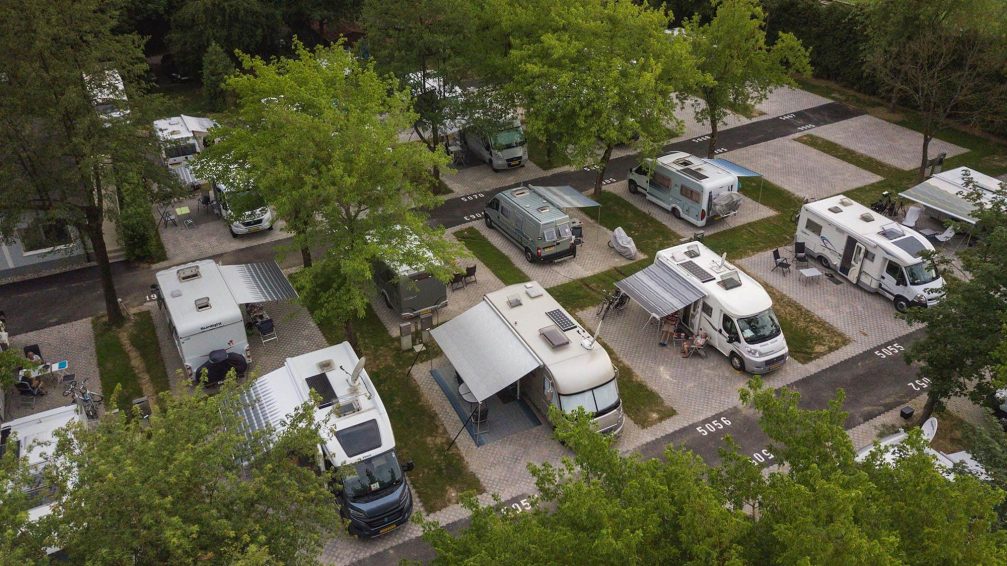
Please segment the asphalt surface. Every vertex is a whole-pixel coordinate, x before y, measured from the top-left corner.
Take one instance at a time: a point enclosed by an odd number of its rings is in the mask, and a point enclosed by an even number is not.
[[[858,116],[864,112],[837,102],[832,102],[790,114],[749,123],[721,131],[718,136],[718,154],[777,139]],[[479,193],[480,197],[474,199],[472,194],[446,200],[443,205],[431,212],[430,219],[432,223],[451,228],[479,218],[488,199],[499,192],[525,184],[532,184],[548,186],[570,185],[584,192],[594,186],[596,171],[581,169],[561,172]],[[639,163],[636,156],[630,155],[609,161],[605,177],[621,180],[627,178],[629,171]],[[704,155],[707,149],[708,136],[702,136],[666,145],[663,152],[680,151]]]

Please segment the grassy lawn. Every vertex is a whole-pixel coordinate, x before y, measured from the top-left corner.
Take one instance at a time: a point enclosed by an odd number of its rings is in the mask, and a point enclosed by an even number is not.
[[[400,352],[397,341],[391,339],[372,308],[368,307],[365,318],[356,321],[354,327],[360,347],[359,354],[367,357],[367,371],[375,384],[392,422],[400,459],[415,461],[416,468],[408,476],[427,512],[434,512],[459,501],[460,494],[467,491],[483,492],[483,488],[478,479],[468,468],[457,447],[446,450],[456,430],[446,431],[434,411],[425,402],[417,384],[407,373],[416,355],[412,351]],[[330,345],[344,341],[344,329],[316,321]],[[430,347],[415,363],[422,364],[438,353]]]
[[[118,337],[116,329],[109,326],[104,319],[97,317],[92,319],[97,359],[100,373],[102,391],[106,399],[106,408],[111,410],[112,395],[118,386],[120,388],[116,404],[119,409],[128,411],[131,405],[132,400],[144,395],[138,379],[131,366],[129,357]],[[160,359],[160,353],[156,356]]]
[[[140,354],[154,389],[159,393],[170,389],[169,377],[162,358],[153,320],[150,311],[141,311],[135,315],[129,333],[129,340],[131,344]]]
[[[610,192],[604,191],[599,195],[590,197],[602,204],[599,223],[607,229],[614,230],[621,225],[633,239],[638,249],[651,257],[658,251],[677,243],[681,237],[659,221],[641,210],[621,197]],[[599,218],[594,211],[589,211],[588,215],[593,220]]]
[[[785,294],[762,281],[760,281],[773,300],[773,311],[776,313],[788,345],[790,355],[800,363],[805,364],[834,351],[850,342],[845,335],[811,312]]]
[[[456,238],[478,259],[506,285],[510,285],[529,281],[529,277],[512,262],[509,257],[497,248],[474,227],[469,227],[455,233]]]

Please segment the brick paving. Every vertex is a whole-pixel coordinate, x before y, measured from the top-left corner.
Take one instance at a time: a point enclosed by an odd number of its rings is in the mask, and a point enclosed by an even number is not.
[[[921,133],[880,119],[869,115],[863,115],[855,118],[816,128],[810,132],[816,135],[902,170],[912,170],[920,165],[923,137]],[[930,157],[935,157],[942,152],[946,152],[949,158],[967,152],[967,149],[936,138],[931,141],[928,153]]]
[[[236,237],[232,237],[228,226],[221,218],[206,210],[199,208],[198,195],[170,205],[172,209],[186,205],[190,210],[190,216],[194,225],[187,229],[179,219],[178,226],[158,224],[158,230],[167,253],[167,260],[152,266],[156,268],[164,268],[263,243],[287,239],[292,236],[283,230],[285,223],[281,221],[277,223],[275,229]],[[155,219],[159,218],[156,205],[153,210]]]
[[[10,337],[12,350],[20,351],[27,345],[38,344],[44,360],[50,363],[67,360],[70,364],[65,374],[75,374],[78,381],[87,379],[87,388],[101,394],[101,385],[98,367],[91,318],[72,322]],[[4,420],[11,420],[69,404],[69,398],[62,395],[63,386],[56,383],[57,377],[49,376],[43,378],[48,394],[35,398],[34,407],[22,403],[22,398],[12,387],[6,388],[3,414]]]
[[[753,200],[758,198],[758,188],[759,180],[749,180],[744,182],[741,207],[736,215],[710,223],[703,227],[698,227],[683,220],[675,218],[670,212],[649,201],[642,194],[629,194],[627,181],[623,180],[606,186],[605,190],[619,196],[637,208],[660,222],[681,238],[687,238],[696,232],[703,231],[706,235],[729,229],[775,215],[776,211]],[[624,227],[629,235],[633,237],[633,227]],[[678,241],[669,241],[668,246],[672,245]]]
[[[750,146],[723,154],[724,158],[760,173],[769,181],[798,196],[819,199],[879,181],[881,177],[801,143],[791,138],[784,138]],[[748,193],[751,197],[757,189],[757,181],[750,181]]]
[[[607,246],[612,232],[599,225],[590,217],[578,210],[570,210],[568,215],[580,218],[583,224],[584,242],[580,247],[575,258],[570,258],[554,263],[529,263],[524,257],[523,250],[495,229],[490,229],[481,221],[472,224],[498,248],[510,258],[513,263],[533,280],[540,282],[546,288],[565,283],[620,266],[633,263]],[[641,252],[636,259],[645,257]],[[594,209],[588,209],[595,215]]]

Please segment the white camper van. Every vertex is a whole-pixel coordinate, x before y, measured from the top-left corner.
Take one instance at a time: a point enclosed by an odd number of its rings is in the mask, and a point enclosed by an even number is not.
[[[486,295],[481,303],[430,332],[475,398],[480,402],[517,383],[518,395],[529,402],[543,416],[548,416],[548,406],[553,405],[567,413],[582,408],[593,417],[599,432],[619,435],[624,425],[623,409],[617,383],[617,371],[607,353],[538,282],[509,286]]]
[[[374,537],[387,533],[408,522],[413,506],[409,486],[404,473],[412,470],[412,462],[399,464],[390,420],[379,395],[358,357],[347,341],[342,343],[285,360],[284,366],[257,379],[251,387],[243,415],[247,427],[254,431],[267,425],[282,431],[286,418],[302,405],[312,401],[312,391],[319,397],[315,416],[323,432],[319,447],[320,469],[338,468],[341,488],[337,494],[341,504],[341,514],[349,523],[350,533],[365,537]]]
[[[199,378],[204,368],[213,376],[223,377],[227,368],[234,368],[241,376],[250,361],[250,353],[245,324],[239,305],[275,300],[296,298],[296,293],[275,262],[222,266],[211,260],[202,260],[159,271],[156,275],[160,298],[166,311],[172,338],[182,359],[188,378]]]
[[[203,181],[195,177],[186,163],[205,149],[205,139],[210,129],[217,126],[216,122],[208,118],[181,115],[153,121],[153,127],[160,143],[162,159],[169,169],[174,173],[186,184],[192,186],[201,185]]]
[[[658,319],[678,312],[681,323],[693,336],[704,330],[708,336],[708,344],[728,357],[733,369],[762,374],[781,368],[789,358],[789,350],[779,322],[773,310],[771,297],[758,282],[701,243],[692,242],[659,251],[653,265],[617,283],[618,288],[629,295]]]
[[[796,242],[804,242],[808,257],[817,258],[823,267],[836,270],[846,279],[871,292],[877,292],[892,300],[897,310],[901,312],[914,305],[924,307],[936,304],[944,297],[944,282],[930,259],[922,257],[925,252],[934,252],[934,246],[922,235],[912,229],[897,223],[842,195],[838,195],[803,205],[798,221]]]
[[[682,152],[673,152],[633,168],[628,175],[628,189],[631,194],[643,194],[646,199],[669,211],[675,216],[701,228],[711,221],[736,214],[741,205],[740,184],[736,175],[710,161]]]
[[[468,150],[477,156],[479,160],[488,164],[495,171],[524,166],[528,160],[527,142],[522,126],[518,120],[514,119],[508,126],[488,134],[468,128],[463,131],[463,136]]]

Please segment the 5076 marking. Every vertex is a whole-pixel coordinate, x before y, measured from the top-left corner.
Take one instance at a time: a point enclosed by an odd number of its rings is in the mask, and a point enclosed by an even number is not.
[[[475,193],[477,194],[468,195],[460,197],[459,201],[466,202],[476,200],[485,197],[485,193]]]

